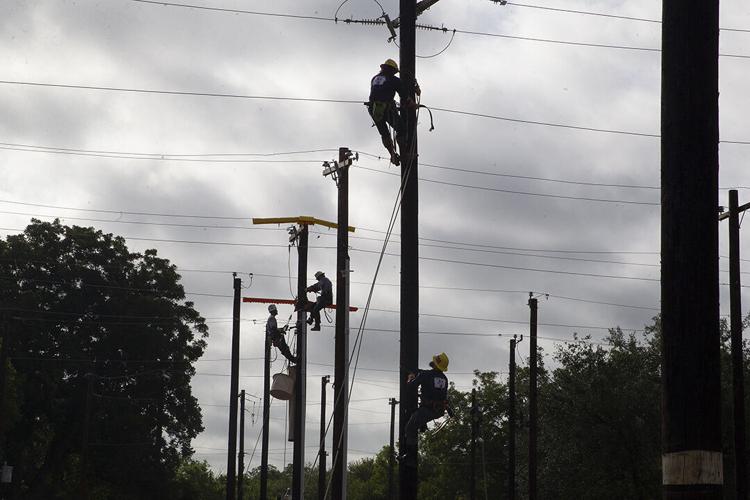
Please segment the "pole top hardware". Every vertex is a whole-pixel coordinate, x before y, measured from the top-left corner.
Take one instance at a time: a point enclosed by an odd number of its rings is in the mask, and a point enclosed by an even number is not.
[[[323,176],[326,177],[330,175],[338,187],[338,172],[343,169],[351,166],[353,162],[359,160],[359,152],[354,153],[346,148],[340,148],[346,152],[344,153],[346,157],[343,161],[332,160],[323,162]]]
[[[290,223],[302,226],[320,225],[328,228],[335,229],[339,226],[336,223],[320,219],[310,216],[298,216],[296,217],[259,218],[253,218],[252,220],[253,224],[286,224]],[[355,227],[349,225],[348,232],[355,232]]]

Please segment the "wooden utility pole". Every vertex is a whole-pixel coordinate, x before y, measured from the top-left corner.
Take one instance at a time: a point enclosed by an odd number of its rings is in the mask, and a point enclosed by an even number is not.
[[[294,438],[293,455],[292,500],[304,500],[304,479],[306,396],[307,334],[306,312],[301,308],[297,314],[297,345],[296,354],[298,361],[296,365],[296,375],[294,391],[294,410],[293,432]],[[298,299],[306,298],[307,280],[308,239],[309,232],[308,225],[301,225],[297,234],[298,262],[298,286],[297,295]]]
[[[262,438],[260,480],[260,500],[268,500],[267,488],[268,482],[268,461],[269,441],[270,427],[269,429],[270,415],[270,371],[271,341],[267,334],[264,333],[264,378],[263,397],[262,420]]]
[[[417,410],[417,393],[406,386],[408,373],[416,373],[418,367],[419,345],[419,282],[418,239],[418,183],[416,111],[409,105],[415,101],[415,77],[416,63],[415,44],[416,2],[412,0],[400,0],[400,65],[402,88],[400,126],[402,138],[399,142],[402,170],[400,314],[400,394],[401,408],[399,422],[399,449],[413,456],[413,461],[407,465],[406,460],[402,460],[399,465],[400,499],[405,500],[416,499],[418,484],[418,445],[411,449],[407,448],[405,428],[410,416]]]
[[[478,433],[479,417],[479,413],[476,400],[476,389],[472,389],[472,404],[470,412],[471,412],[471,450],[470,473],[470,500],[476,500],[476,444]]]
[[[742,336],[743,327],[742,321],[740,255],[739,214],[750,208],[750,203],[739,207],[737,190],[729,190],[729,211],[720,216],[719,220],[729,218],[729,261],[731,351],[732,365],[733,394],[734,438],[736,498],[746,500],[748,492],[747,487],[747,481],[746,426],[744,376],[744,366]]]
[[[238,467],[237,488],[237,500],[243,500],[244,478],[244,439],[245,417],[245,390],[240,391],[240,414],[239,437]]]
[[[662,202],[661,233],[662,387],[662,469],[663,495],[665,499],[717,499],[723,496],[723,476],[721,430],[719,302],[718,279],[718,235],[716,217],[718,203],[718,145],[719,137],[718,78],[719,0],[698,1],[664,0],[662,20],[661,183]]]
[[[320,426],[319,468],[318,487],[318,500],[325,500],[326,482],[326,455],[327,455],[325,447],[326,423],[326,385],[330,380],[330,376],[323,376],[321,380],[321,403]]]
[[[508,500],[515,500],[516,496],[515,469],[516,439],[516,411],[515,407],[516,393],[516,371],[515,354],[517,343],[517,337],[515,334],[510,341],[510,354],[509,369],[508,392],[509,392],[508,411],[509,442],[508,447]]]
[[[342,147],[339,150],[339,159],[336,165],[335,177],[338,188],[336,300],[334,391],[333,452],[332,467],[332,499],[337,500],[345,500],[347,491],[348,403],[349,343],[349,285],[350,275],[348,247],[348,218],[349,164],[351,164],[351,153],[348,148]]]
[[[229,416],[228,441],[227,469],[226,486],[226,500],[235,500],[236,472],[237,426],[238,398],[237,398],[239,382],[240,318],[241,296],[241,279],[237,277],[236,273],[233,273],[233,286],[234,290],[233,303],[233,321],[231,351],[230,403]]]
[[[395,446],[394,442],[395,414],[395,407],[399,402],[394,398],[390,398],[389,401],[391,417],[390,422],[389,460],[388,479],[388,499],[394,499],[398,498],[394,490],[394,478]]]
[[[537,496],[537,425],[538,421],[537,378],[538,363],[537,356],[537,314],[538,302],[531,292],[528,304],[530,308],[530,346],[529,367],[530,371],[529,394],[529,442],[528,475],[529,500],[536,500]]]

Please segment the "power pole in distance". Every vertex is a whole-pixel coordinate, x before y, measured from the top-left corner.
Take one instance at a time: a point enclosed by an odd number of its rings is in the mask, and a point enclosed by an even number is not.
[[[530,370],[529,403],[529,442],[528,475],[529,500],[536,500],[537,496],[537,434],[538,412],[537,389],[537,310],[538,302],[531,292],[528,303],[530,310],[530,347],[529,366]]]
[[[661,162],[661,279],[662,345],[662,480],[664,499],[720,499],[723,494],[720,381],[720,357],[718,267],[718,233],[717,229],[719,116],[718,99],[719,0],[686,3],[680,0],[664,0],[662,20]]]
[[[390,422],[389,460],[388,479],[388,498],[392,499],[396,499],[397,497],[394,490],[394,472],[395,452],[394,443],[395,411],[395,407],[399,402],[394,398],[390,398],[389,401],[391,417]]]
[[[407,449],[405,430],[406,424],[417,408],[417,393],[406,386],[407,375],[418,370],[419,342],[419,282],[418,239],[418,159],[416,111],[409,104],[415,100],[416,38],[416,2],[412,0],[400,0],[400,66],[402,86],[400,126],[403,139],[399,144],[402,166],[401,237],[400,322],[400,391],[399,446],[401,451],[413,456],[413,463],[407,464],[405,459],[399,462],[400,499],[408,500],[417,498],[418,480],[418,445],[411,449]]]
[[[347,147],[340,147],[338,162],[324,164],[323,176],[331,175],[338,187],[337,244],[336,314],[335,333],[334,402],[332,480],[332,499],[337,500],[346,498],[347,485],[348,409],[349,335],[349,297],[350,261],[348,251],[348,215],[349,167],[352,163],[352,153]]]
[[[318,490],[318,500],[325,500],[326,480],[326,454],[325,446],[326,424],[326,385],[330,380],[330,376],[323,376],[321,380],[321,406],[320,429],[319,465]]]
[[[236,273],[233,273],[233,286],[234,290],[233,305],[233,319],[231,355],[230,400],[228,440],[227,470],[226,485],[226,500],[235,500],[237,433],[237,414],[238,408],[237,399],[239,380],[239,361],[240,339],[240,318],[241,296],[241,279],[237,277]]]
[[[736,499],[747,500],[747,469],[746,436],[745,430],[746,420],[744,400],[744,370],[742,336],[742,328],[741,279],[740,267],[739,214],[750,208],[750,203],[738,207],[738,190],[729,190],[729,211],[720,215],[718,220],[729,219],[730,322],[733,393],[735,468]]]
[[[245,417],[245,390],[243,389],[240,393],[239,397],[240,399],[240,414],[239,437],[238,467],[237,488],[237,500],[243,500],[244,462],[244,439]]]
[[[478,432],[479,418],[479,412],[476,400],[476,389],[472,389],[471,423],[471,440],[470,485],[470,500],[476,500],[476,444]]]

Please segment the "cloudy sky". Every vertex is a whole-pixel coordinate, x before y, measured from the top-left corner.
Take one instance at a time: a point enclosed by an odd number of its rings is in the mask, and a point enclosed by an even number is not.
[[[128,0],[3,0],[0,5],[0,235],[18,233],[32,217],[90,226],[125,236],[132,250],[156,248],[179,267],[190,298],[211,326],[208,347],[192,386],[202,406],[206,431],[195,441],[196,456],[225,471],[232,279],[231,270],[243,277],[246,296],[290,298],[290,277],[296,276],[296,254],[287,252],[285,227],[252,227],[251,218],[305,215],[336,220],[336,187],[321,175],[321,162],[335,158],[339,145],[363,152],[350,174],[351,194],[352,305],[364,303],[398,188],[398,170],[374,156],[385,152],[362,104],[248,99],[263,96],[366,101],[371,78],[385,58],[399,58],[385,28],[331,22],[340,0],[185,0],[189,5],[256,12],[232,12]],[[417,75],[426,106],[541,123],[533,124],[434,111],[435,130],[430,132],[426,112],[420,116],[421,360],[443,350],[451,357],[449,376],[459,389],[470,389],[473,369],[507,371],[509,334],[526,334],[528,291],[548,294],[539,306],[540,343],[548,353],[576,332],[601,340],[608,327],[641,330],[659,308],[659,182],[660,2],[641,0],[547,0],[501,6],[488,0],[443,0],[419,19],[424,24],[511,37],[457,33],[444,54],[417,60]],[[388,397],[397,396],[398,334],[399,281],[398,236],[394,235],[380,273],[357,372],[350,417],[350,460],[371,455],[388,441]],[[720,78],[721,140],[749,142],[747,82],[750,77],[750,8],[745,1],[722,1]],[[307,459],[314,460],[318,429],[320,376],[333,373],[333,327],[309,335]],[[241,389],[261,395],[263,306],[243,306]],[[726,188],[744,186],[748,144],[721,143],[720,201],[726,203]],[[333,272],[335,232],[314,227],[309,269]],[[277,400],[272,406],[271,464],[279,466],[293,454],[283,437],[285,405]],[[418,54],[430,57],[448,46],[452,33],[418,31]],[[377,18],[382,12],[374,0],[348,0],[338,18]],[[230,97],[39,86],[28,83],[234,95]],[[251,452],[261,427],[248,417],[247,442]],[[638,18],[633,20],[535,8],[531,5]],[[384,0],[381,5],[396,18],[398,1]],[[257,12],[319,17],[314,19],[267,16]],[[721,256],[727,256],[725,226],[721,226]],[[728,313],[728,293],[722,286],[722,314]],[[721,282],[726,284],[728,263],[723,257]],[[750,191],[742,188],[739,203],[749,202]],[[524,363],[529,344],[524,340],[519,350]],[[281,307],[280,317],[286,320],[292,308]]]

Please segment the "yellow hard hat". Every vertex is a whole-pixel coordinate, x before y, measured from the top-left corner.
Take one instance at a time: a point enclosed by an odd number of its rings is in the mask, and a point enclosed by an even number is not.
[[[435,368],[442,372],[448,371],[447,370],[449,363],[448,357],[444,352],[433,356],[432,361]]]
[[[391,68],[396,72],[400,72],[399,71],[398,65],[395,60],[391,59],[387,59],[382,65],[381,63],[381,68],[387,66]]]

